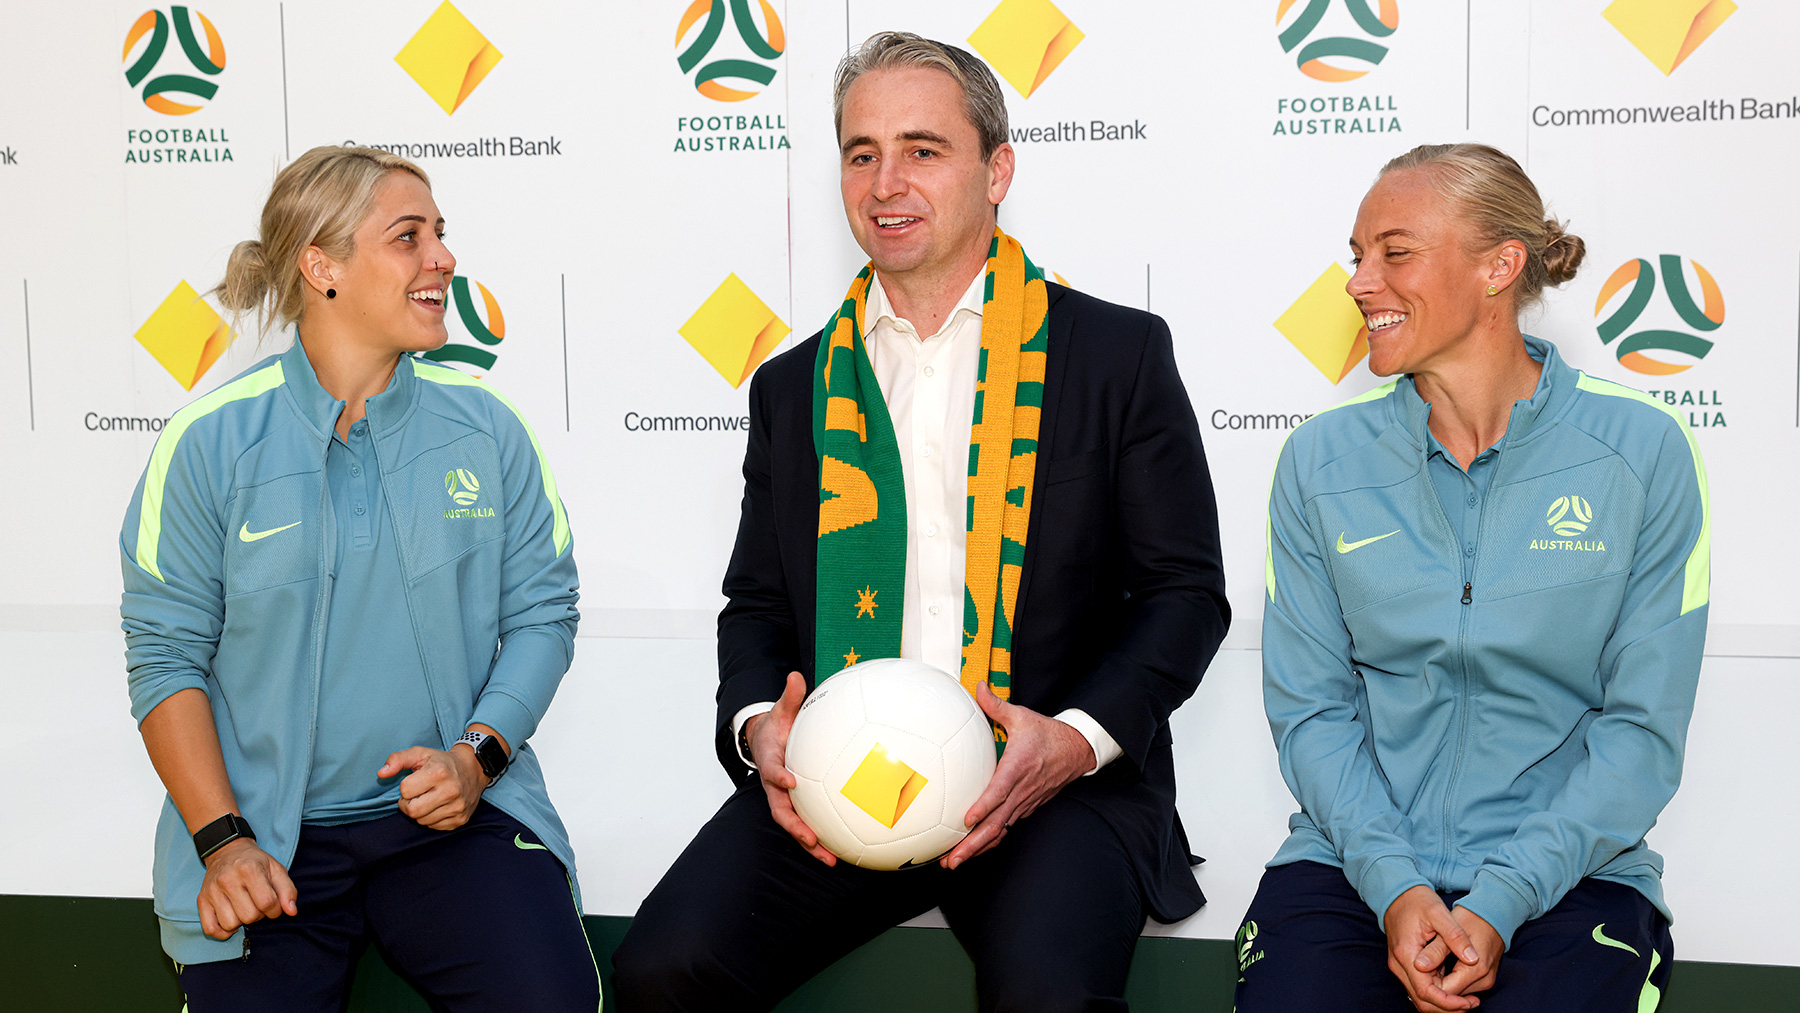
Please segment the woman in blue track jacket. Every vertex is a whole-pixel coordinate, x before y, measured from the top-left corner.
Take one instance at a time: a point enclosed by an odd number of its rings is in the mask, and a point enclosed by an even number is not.
[[[1673,960],[1659,859],[1643,839],[1678,786],[1708,613],[1707,482],[1696,443],[1678,413],[1648,396],[1569,368],[1550,343],[1520,334],[1518,319],[1545,287],[1572,278],[1584,246],[1546,217],[1536,189],[1512,159],[1485,145],[1425,146],[1392,161],[1361,204],[1351,243],[1358,267],[1348,287],[1367,320],[1370,370],[1397,379],[1303,423],[1281,451],[1270,497],[1264,633],[1264,698],[1284,777],[1301,805],[1239,931],[1239,1013],[1320,1009],[1518,1010],[1653,1011]]]
[[[366,148],[314,148],[280,172],[262,215],[261,238],[236,247],[218,293],[227,308],[298,325],[294,344],[177,412],[162,432],[126,514],[121,538],[128,679],[133,712],[168,796],[156,836],[153,891],[165,949],[176,962],[192,1013],[340,1010],[357,954],[373,942],[429,994],[455,1010],[596,1010],[598,981],[579,918],[572,851],[528,742],[572,659],[578,585],[567,518],[543,450],[515,406],[486,383],[411,354],[442,346],[455,266],[425,173],[404,159]]]

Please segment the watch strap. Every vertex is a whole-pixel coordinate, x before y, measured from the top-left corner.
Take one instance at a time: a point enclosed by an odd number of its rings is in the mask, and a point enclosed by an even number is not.
[[[228,813],[203,827],[192,835],[196,850],[202,862],[225,845],[239,839],[256,840],[256,835],[247,821],[235,814]]]

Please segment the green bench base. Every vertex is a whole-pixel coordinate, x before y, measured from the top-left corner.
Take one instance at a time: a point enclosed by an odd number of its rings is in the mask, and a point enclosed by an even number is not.
[[[0,923],[7,939],[0,947],[0,1007],[19,1010],[54,1010],[64,1013],[117,1013],[122,1010],[176,1013],[184,1004],[173,969],[161,952],[149,900],[0,895]],[[865,945],[814,979],[777,1008],[783,1013],[852,1010],[862,1013],[958,1013],[975,1009],[973,965],[946,929],[897,927]],[[1128,998],[1135,1013],[1230,1013],[1235,970],[1230,942],[1146,937],[1140,941],[1128,985]],[[1800,967],[1677,962],[1660,1013],[1711,1013],[1724,1009],[1784,1010],[1800,996]],[[351,1013],[430,1013],[426,1002],[372,949],[357,967]],[[610,956],[630,922],[623,916],[589,916],[583,920],[610,995]]]

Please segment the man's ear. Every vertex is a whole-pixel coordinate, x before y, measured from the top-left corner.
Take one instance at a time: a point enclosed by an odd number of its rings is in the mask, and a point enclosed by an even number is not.
[[[997,147],[988,160],[989,175],[988,196],[990,203],[996,206],[1002,203],[1011,185],[1016,163],[1016,155],[1011,143],[1003,143]]]

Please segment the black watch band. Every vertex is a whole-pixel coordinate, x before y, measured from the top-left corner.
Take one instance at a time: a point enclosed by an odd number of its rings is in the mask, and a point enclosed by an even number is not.
[[[740,725],[737,735],[737,742],[740,752],[740,757],[755,770],[755,765],[748,735],[748,731],[751,721],[756,715],[752,715]]]
[[[256,840],[256,836],[248,822],[236,814],[227,813],[194,833],[191,837],[202,863],[212,854],[230,842],[240,839]]]

